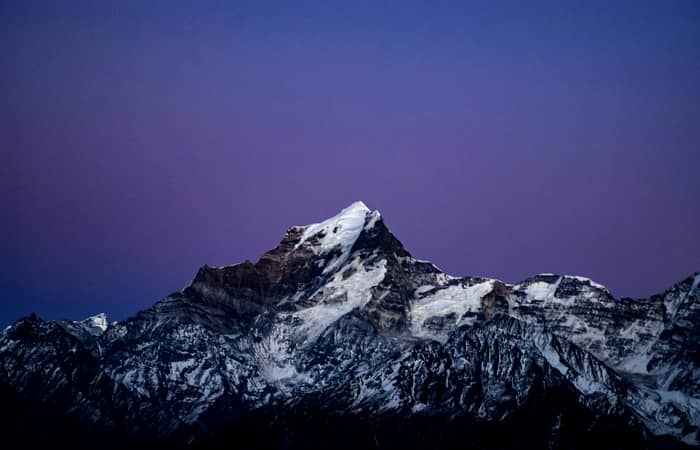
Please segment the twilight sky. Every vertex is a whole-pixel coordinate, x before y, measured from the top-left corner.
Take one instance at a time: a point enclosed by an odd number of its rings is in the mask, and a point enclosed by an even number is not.
[[[34,311],[45,318],[79,318],[103,311],[118,321],[189,283],[199,266],[228,264],[256,258],[277,244],[287,226],[323,220],[357,199],[382,212],[389,226],[415,257],[431,260],[452,275],[484,275],[514,282],[540,272],[581,274],[607,285],[616,296],[640,297],[660,292],[700,267],[700,1],[398,2],[305,2],[45,1],[21,0],[0,2],[0,200],[4,213],[0,222],[0,325]]]

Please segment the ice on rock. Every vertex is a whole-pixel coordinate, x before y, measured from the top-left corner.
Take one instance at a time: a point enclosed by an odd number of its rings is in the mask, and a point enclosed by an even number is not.
[[[370,230],[374,227],[377,222],[381,217],[381,215],[378,211],[374,211],[370,214],[369,219],[364,227],[365,230]]]
[[[683,295],[675,298],[671,297],[670,299],[665,302],[667,310],[671,312],[671,321],[675,320],[677,314],[682,305],[689,299],[691,298],[696,290],[700,284],[700,273],[696,274],[690,287],[688,291]]]

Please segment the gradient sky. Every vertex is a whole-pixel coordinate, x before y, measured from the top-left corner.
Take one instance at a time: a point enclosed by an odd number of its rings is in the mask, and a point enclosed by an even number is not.
[[[407,2],[305,2],[45,1],[0,1],[0,201],[4,209],[0,223],[0,324],[5,324],[34,311],[44,318],[80,318],[103,311],[119,321],[189,283],[199,266],[229,264],[257,257],[277,244],[288,226],[320,221],[357,199],[382,212],[390,228],[416,257],[431,260],[452,275],[483,275],[514,282],[540,272],[583,274],[603,283],[617,296],[643,297],[664,290],[700,267],[700,1]]]

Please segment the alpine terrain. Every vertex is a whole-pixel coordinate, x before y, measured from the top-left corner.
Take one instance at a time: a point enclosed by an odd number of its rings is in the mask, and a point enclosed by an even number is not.
[[[358,201],[322,223],[289,228],[278,246],[253,263],[200,268],[190,284],[125,321],[110,323],[103,314],[81,321],[45,321],[34,315],[21,319],[0,334],[1,448],[124,448],[145,447],[421,449],[426,448],[686,448],[700,445],[700,272],[686,278],[662,293],[647,299],[614,298],[604,286],[579,276],[541,274],[512,285],[490,278],[448,276],[432,263],[415,259],[391,233],[380,214]]]

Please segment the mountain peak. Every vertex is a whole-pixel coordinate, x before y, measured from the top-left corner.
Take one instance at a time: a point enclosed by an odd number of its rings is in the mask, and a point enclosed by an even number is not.
[[[321,223],[289,228],[279,245],[258,259],[220,268],[202,267],[190,285],[123,322],[109,325],[103,313],[81,321],[48,322],[31,315],[0,334],[0,388],[59,406],[58,415],[74,418],[74,411],[85,411],[84,425],[113,430],[115,418],[133,438],[188,445],[223,430],[237,439],[266,434],[295,448],[307,448],[305,437],[317,438],[319,426],[328,427],[328,413],[351,418],[349,422],[336,422],[336,428],[378,422],[394,426],[399,418],[424,436],[434,436],[432,417],[460,443],[467,428],[491,439],[493,427],[510,421],[512,431],[536,426],[535,441],[497,442],[487,448],[538,447],[567,448],[567,444],[590,436],[593,429],[635,434],[634,447],[643,447],[661,434],[695,446],[700,442],[700,391],[697,343],[700,339],[700,273],[693,274],[664,293],[645,300],[615,299],[603,286],[576,275],[539,274],[514,285],[483,277],[451,277],[429,262],[414,259],[386,225],[382,216],[356,201]],[[392,448],[413,447],[394,443],[388,429],[378,429]],[[582,416],[586,420],[578,430],[560,423],[576,423]],[[371,437],[352,447],[372,446]],[[298,416],[310,427],[297,429]],[[607,435],[599,435],[599,442],[609,442]]]
[[[366,205],[363,201],[356,201],[352,203],[347,207],[342,210],[344,211],[349,210],[361,210],[367,212],[371,212],[371,211]]]
[[[106,313],[101,313],[96,315],[92,316],[81,321],[80,323],[87,327],[92,329],[96,332],[105,332],[108,326]]]
[[[339,249],[341,254],[337,261],[341,262],[346,259],[366,224],[374,214],[362,201],[356,201],[351,204],[332,217],[321,222],[305,226],[302,234],[294,249],[295,250],[303,246],[308,246],[318,255],[325,254]]]

